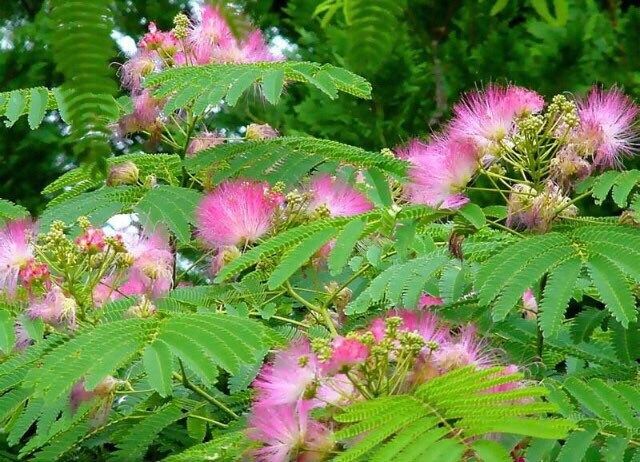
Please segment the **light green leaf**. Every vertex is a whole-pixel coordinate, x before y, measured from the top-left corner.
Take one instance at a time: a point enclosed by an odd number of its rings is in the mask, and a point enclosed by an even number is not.
[[[320,230],[303,239],[300,243],[286,254],[278,265],[274,270],[268,280],[268,286],[270,290],[274,290],[281,285],[312,257],[328,240],[336,234],[336,230],[332,228]]]
[[[147,346],[143,353],[143,363],[145,371],[147,375],[149,383],[163,398],[172,394],[172,360],[173,356],[166,344],[159,342],[155,342]]]

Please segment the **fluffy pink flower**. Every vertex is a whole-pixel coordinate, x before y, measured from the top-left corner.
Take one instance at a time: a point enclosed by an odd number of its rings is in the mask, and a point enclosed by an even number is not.
[[[186,155],[189,157],[193,157],[199,152],[206,149],[217,146],[224,143],[224,140],[218,133],[205,131],[192,139],[187,149]]]
[[[486,89],[469,93],[458,103],[453,107],[454,117],[450,126],[451,134],[455,137],[472,140],[483,155],[501,140],[513,132],[515,118],[524,113],[532,113],[539,112],[544,106],[544,99],[535,92],[519,87],[513,86],[503,87],[495,85],[489,85]]]
[[[356,339],[342,337],[338,337],[332,341],[332,355],[328,361],[320,363],[321,369],[324,374],[332,375],[342,370],[343,368],[359,364],[365,361],[369,355],[369,351],[368,347]]]
[[[245,138],[249,140],[261,140],[277,138],[279,136],[279,132],[268,124],[257,124],[253,123],[255,124],[250,124],[246,127]]]
[[[317,358],[311,350],[308,340],[300,339],[290,345],[288,349],[280,351],[276,354],[272,363],[263,365],[260,373],[253,384],[258,396],[258,401],[266,406],[271,406],[295,403],[304,397],[309,388],[316,380],[319,368]]]
[[[159,116],[162,106],[162,102],[152,96],[149,90],[145,90],[133,98],[134,109],[133,114],[135,121],[141,129],[147,128],[153,125]]]
[[[122,65],[121,72],[121,80],[124,87],[137,94],[142,90],[142,79],[147,75],[161,68],[161,64],[159,59],[155,53],[143,51],[139,51]]]
[[[418,308],[425,308],[433,306],[439,306],[444,304],[442,298],[426,293],[423,293],[420,297],[418,303]]]
[[[43,298],[33,300],[27,310],[27,314],[32,318],[38,318],[51,325],[59,325],[66,322],[71,329],[75,328],[75,319],[77,304],[73,298],[66,297],[61,288],[57,286],[53,286]]]
[[[312,402],[312,406],[324,407],[325,405],[344,406],[352,403],[360,397],[359,393],[353,384],[345,374],[338,374],[328,377],[323,377],[317,390],[315,398]]]
[[[401,330],[418,333],[426,342],[436,341],[439,345],[446,342],[448,337],[448,331],[440,327],[438,319],[436,315],[430,312],[422,311],[400,310],[393,312],[392,316],[398,316],[402,318]]]
[[[431,144],[424,144],[418,141],[413,141],[405,148],[398,150],[398,156],[409,161],[411,165],[409,171],[409,181],[405,189],[410,201],[435,207],[455,209],[460,207],[468,202],[468,198],[461,193],[477,169],[478,161],[475,147],[471,142],[448,138],[434,140]]]
[[[308,187],[308,191],[311,197],[308,206],[308,211],[313,211],[322,206],[326,207],[332,217],[340,217],[351,216],[363,213],[373,209],[373,204],[367,199],[365,195],[354,189],[350,185],[328,175],[320,175],[312,179]]]
[[[33,258],[33,249],[31,241],[35,234],[35,226],[33,222],[29,220],[15,220],[7,223],[0,230],[0,290],[4,290],[9,297],[14,297],[19,279],[20,272]]]
[[[522,298],[523,305],[526,310],[536,313],[538,309],[537,301],[532,289],[529,288],[523,293]]]
[[[232,180],[221,183],[202,200],[197,209],[196,213],[199,235],[206,243],[213,247],[240,245],[255,241],[264,235],[270,230],[274,216],[278,206],[277,198],[270,192],[267,183],[238,180]]]
[[[623,157],[634,154],[637,144],[637,134],[634,128],[634,120],[638,113],[638,106],[629,98],[617,89],[606,91],[595,88],[590,91],[586,98],[577,103],[580,122],[576,132],[576,141],[585,147],[586,153],[593,156],[594,165],[601,168],[608,168],[621,167]]]
[[[173,34],[172,32],[164,32],[159,30],[154,22],[150,22],[148,28],[149,32],[145,34],[139,42],[138,47],[144,51],[156,51],[160,53],[164,56],[172,56],[178,48],[179,42]]]
[[[210,64],[213,60],[214,54],[220,49],[224,49],[235,46],[235,39],[225,19],[218,8],[206,5],[202,9],[202,17],[199,23],[194,25],[189,32],[189,40],[191,48],[196,64]]]
[[[273,55],[270,51],[262,33],[258,30],[251,31],[241,44],[240,47],[242,55],[242,62],[260,62],[277,61],[282,60],[282,57]]]
[[[79,249],[83,252],[93,253],[100,252],[104,249],[106,245],[104,232],[100,229],[94,228],[88,228],[83,234],[76,238],[75,242]]]
[[[273,406],[254,406],[249,421],[248,435],[250,439],[262,443],[263,447],[256,450],[253,455],[257,462],[287,462],[292,460],[309,462],[323,460],[335,444],[328,428],[310,418],[309,413],[310,408],[308,403],[301,402],[296,404]]]
[[[142,233],[137,237],[125,243],[127,250],[134,258],[134,262],[129,271],[129,279],[120,287],[120,292],[126,295],[138,295],[145,294],[153,298],[158,298],[164,295],[171,289],[173,274],[174,257],[167,237],[161,230],[153,233]]]
[[[99,307],[106,302],[128,296],[145,295],[153,299],[157,299],[168,293],[171,288],[173,280],[173,274],[174,256],[165,233],[159,230],[153,233],[145,232],[135,235],[125,235],[124,242],[127,251],[133,258],[133,263],[126,274],[113,274],[106,276],[93,290],[93,301]]]
[[[433,359],[436,365],[444,372],[469,365],[474,365],[479,368],[483,368],[491,365],[491,357],[486,348],[485,343],[477,338],[475,326],[469,325],[462,329],[455,340],[444,343],[433,354]]]

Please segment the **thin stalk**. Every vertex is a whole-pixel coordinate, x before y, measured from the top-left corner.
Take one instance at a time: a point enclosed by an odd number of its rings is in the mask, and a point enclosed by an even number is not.
[[[181,363],[180,362],[183,374],[182,375],[176,372],[172,373],[173,378],[181,382],[182,382],[183,386],[197,394],[210,403],[221,409],[235,419],[239,419],[239,416],[232,410],[223,403],[214,397],[198,386],[192,383],[188,380]]]

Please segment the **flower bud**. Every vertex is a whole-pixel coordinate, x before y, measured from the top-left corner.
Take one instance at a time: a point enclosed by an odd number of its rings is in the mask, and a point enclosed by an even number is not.
[[[130,161],[116,164],[110,167],[107,179],[107,185],[112,186],[126,185],[135,184],[139,178],[139,169],[134,163]]]

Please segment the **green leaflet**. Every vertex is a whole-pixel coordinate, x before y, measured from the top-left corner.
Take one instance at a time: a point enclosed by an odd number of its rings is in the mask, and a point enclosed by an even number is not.
[[[599,255],[595,255],[590,258],[587,265],[592,280],[608,309],[613,315],[623,326],[627,327],[629,323],[635,321],[637,317],[635,306],[635,300],[625,280],[625,276],[616,266],[611,264],[609,260]]]
[[[272,290],[280,286],[302,266],[331,238],[337,233],[335,229],[330,228],[317,231],[304,239],[287,253],[273,271],[268,281],[268,288]]]
[[[176,186],[162,185],[152,189],[142,197],[134,209],[145,217],[147,223],[152,229],[158,226],[166,226],[176,237],[181,242],[187,242],[191,240],[190,224],[195,220],[194,214],[195,208],[202,196],[199,192],[191,189]]]
[[[574,257],[560,264],[549,277],[544,288],[543,298],[540,305],[540,312],[538,317],[538,321],[545,337],[552,337],[558,334],[561,323],[564,319],[564,315],[568,303],[571,298],[575,284],[580,274],[582,263],[580,259]]]
[[[145,349],[143,353],[143,363],[145,371],[147,374],[149,383],[161,396],[165,397],[171,394],[172,374],[172,354],[163,342],[154,342]]]
[[[356,437],[355,442],[335,459],[342,461],[363,460],[382,461],[405,460],[423,460],[437,453],[437,460],[458,461],[467,450],[474,450],[485,460],[505,461],[509,454],[490,443],[482,442],[476,445],[472,439],[464,443],[466,437],[480,436],[497,431],[546,438],[562,438],[573,425],[567,420],[538,418],[554,408],[538,399],[547,392],[541,387],[532,387],[495,394],[487,394],[486,390],[499,384],[519,380],[514,376],[499,375],[500,368],[478,371],[469,367],[456,370],[432,379],[419,387],[414,394],[382,397],[354,404],[344,410],[334,418],[345,425],[336,435],[337,440],[349,440]],[[461,438],[449,438],[451,427]],[[527,404],[518,400],[529,396]]]
[[[365,79],[344,69],[328,64],[323,65],[307,62],[282,61],[274,62],[235,64],[212,64],[204,66],[187,66],[171,68],[157,74],[150,75],[145,81],[145,87],[154,88],[156,96],[162,97],[171,96],[168,110],[174,110],[194,104],[200,113],[210,105],[218,105],[222,99],[231,106],[235,105],[242,95],[255,84],[261,85],[269,102],[276,103],[281,94],[283,84],[296,82],[309,84],[325,93],[331,98],[337,97],[338,90],[360,98],[370,98],[371,86]]]
[[[365,230],[366,223],[361,220],[354,220],[346,225],[337,237],[328,259],[328,266],[331,273],[334,276],[338,275],[347,263],[355,246]]]

